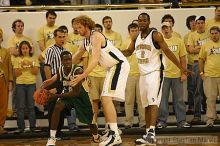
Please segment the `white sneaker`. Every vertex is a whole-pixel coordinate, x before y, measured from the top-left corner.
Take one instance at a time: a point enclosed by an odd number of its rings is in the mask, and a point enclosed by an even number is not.
[[[147,145],[156,146],[156,139],[154,135],[152,134],[154,133],[149,133],[147,134],[142,136],[142,138],[136,139],[135,142],[136,146],[143,146]]]
[[[105,140],[99,143],[99,146],[116,146],[121,144],[122,142],[121,138],[118,134],[117,136],[114,131],[110,130],[109,129],[109,133],[108,131],[109,135],[108,138]]]
[[[101,132],[103,133],[100,135],[100,142],[105,141],[107,138],[108,140],[109,134],[110,129],[107,129]],[[118,129],[119,135],[123,134],[122,133],[122,130]]]
[[[54,137],[50,137],[47,142],[46,146],[55,146],[56,140],[56,138]]]

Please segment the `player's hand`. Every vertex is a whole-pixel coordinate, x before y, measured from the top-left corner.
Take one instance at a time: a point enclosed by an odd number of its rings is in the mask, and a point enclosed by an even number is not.
[[[75,86],[81,81],[85,78],[82,74],[78,74],[80,75],[75,75],[73,79],[73,80],[70,81],[70,84],[73,88]]]

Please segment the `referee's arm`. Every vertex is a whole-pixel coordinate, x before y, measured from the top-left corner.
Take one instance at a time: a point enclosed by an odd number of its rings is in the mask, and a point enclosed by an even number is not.
[[[48,49],[46,52],[45,57],[44,71],[45,73],[46,79],[50,79],[52,77],[51,72],[51,66],[53,55],[52,49]]]

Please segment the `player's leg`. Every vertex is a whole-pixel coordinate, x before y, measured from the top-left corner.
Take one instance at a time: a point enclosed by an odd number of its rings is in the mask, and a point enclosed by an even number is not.
[[[64,102],[61,101],[63,100],[59,100],[55,105],[51,118],[50,133],[50,138],[49,138],[47,143],[46,146],[55,146],[56,140],[56,136],[57,128],[59,123],[60,117],[60,113],[64,110],[65,106]]]

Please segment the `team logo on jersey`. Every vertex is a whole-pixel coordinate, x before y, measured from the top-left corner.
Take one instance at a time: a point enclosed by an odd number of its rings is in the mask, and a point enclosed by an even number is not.
[[[141,44],[137,46],[136,49],[136,54],[137,60],[139,64],[147,64],[149,61],[149,56],[151,52],[151,46],[149,45],[143,44]]]
[[[220,54],[220,48],[214,48],[214,47],[210,49],[209,55],[213,55]]]
[[[50,32],[47,34],[47,40],[52,39],[54,38],[54,34]]]

